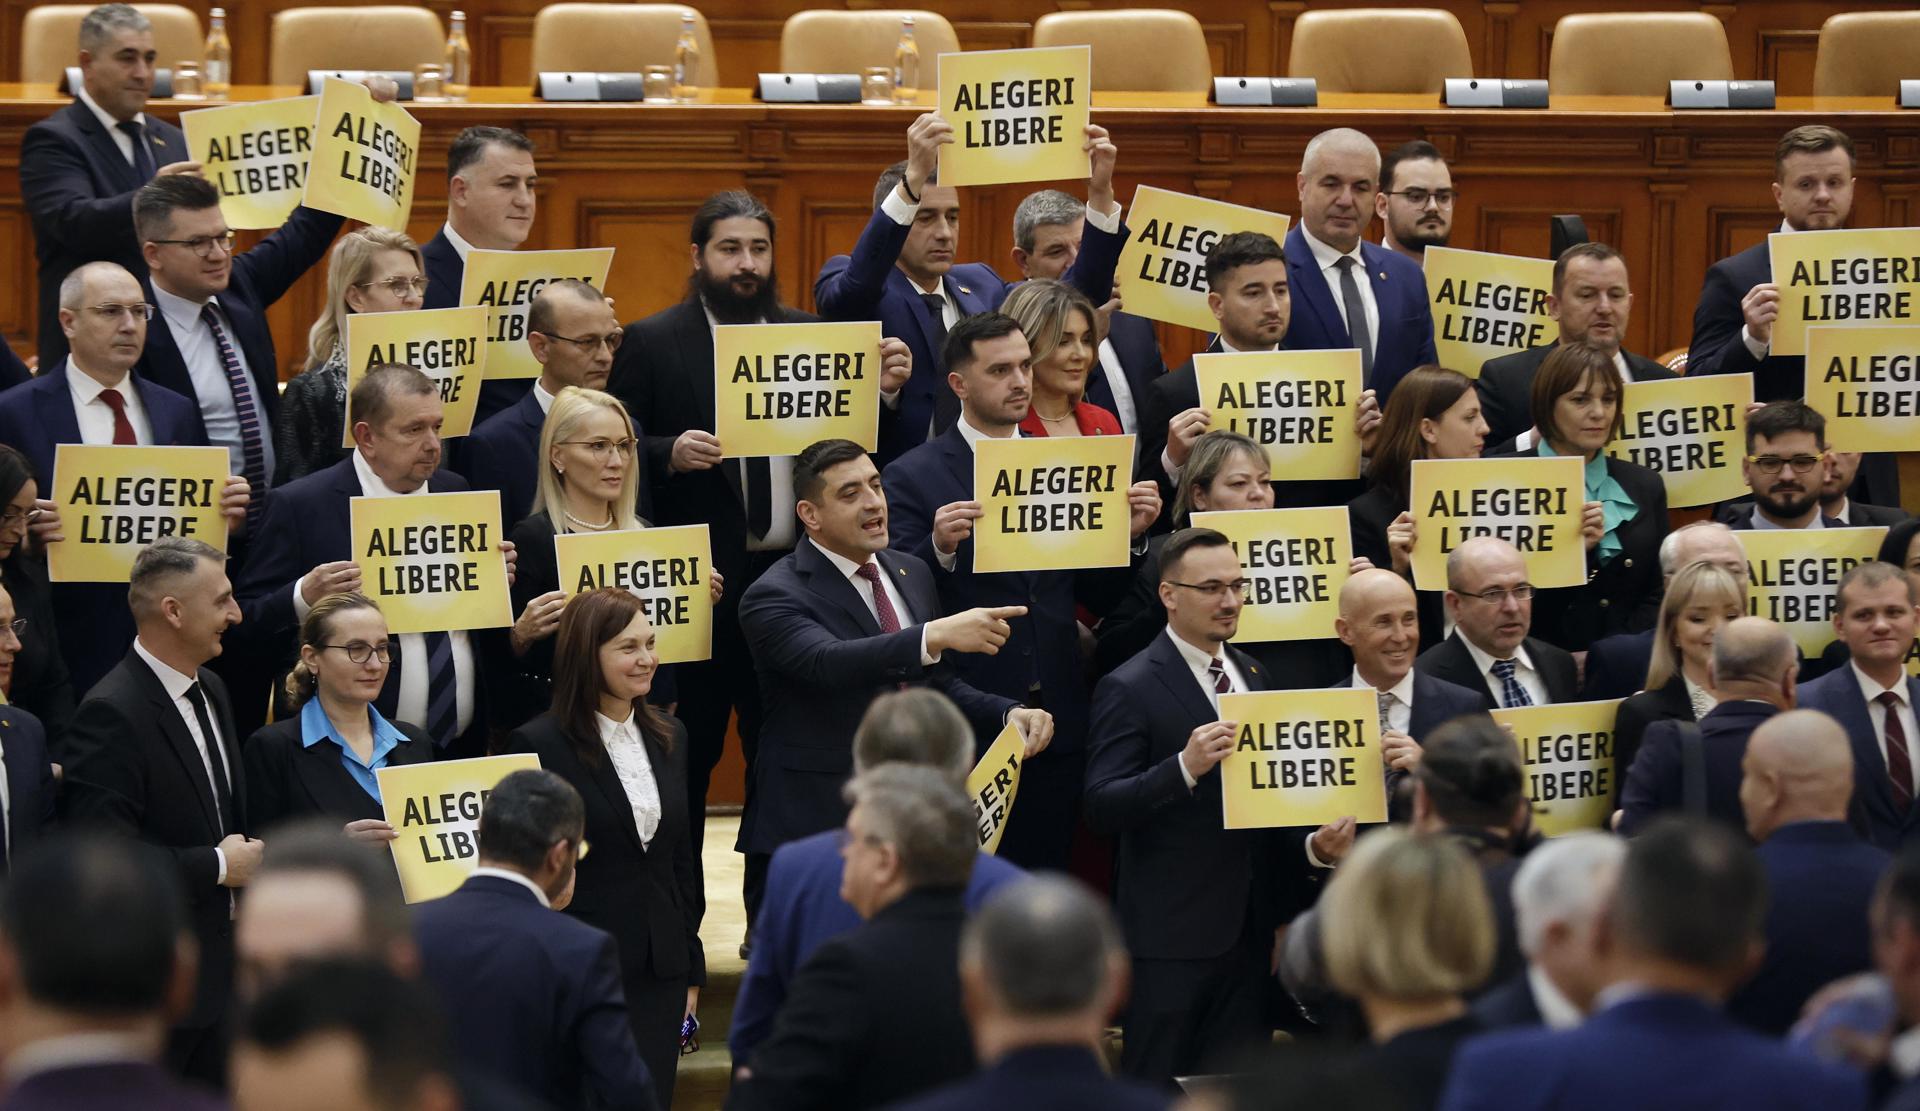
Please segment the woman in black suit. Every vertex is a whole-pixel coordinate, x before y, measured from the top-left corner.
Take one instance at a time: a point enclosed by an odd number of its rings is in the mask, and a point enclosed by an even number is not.
[[[1615,727],[1615,762],[1618,783],[1625,784],[1646,727],[1658,720],[1697,721],[1716,705],[1711,683],[1710,660],[1717,631],[1746,612],[1746,580],[1715,564],[1699,561],[1678,569],[1668,584],[1658,612],[1658,622],[1645,689],[1625,700],[1617,711]]]
[[[38,487],[27,457],[8,445],[0,445],[0,583],[12,600],[15,620],[26,621],[19,634],[21,646],[15,656],[10,681],[0,687],[8,702],[29,711],[42,721],[50,747],[64,735],[76,709],[75,693],[60,648],[46,565],[30,540],[30,526],[37,516]]]
[[[1537,441],[1515,455],[1523,457],[1575,456],[1585,460],[1585,529],[1588,580],[1584,585],[1541,590],[1534,597],[1531,634],[1569,651],[1582,652],[1599,637],[1651,629],[1657,618],[1661,593],[1660,544],[1669,531],[1666,491],[1658,472],[1605,454],[1606,448],[1622,431],[1622,381],[1611,351],[1590,343],[1558,345],[1543,361],[1532,384],[1531,407]]]
[[[585,804],[585,838],[592,848],[579,862],[569,913],[615,936],[622,967],[622,978],[636,1044],[652,1075],[662,1108],[671,1106],[682,1018],[694,1014],[705,975],[704,951],[697,931],[704,908],[700,876],[692,851],[686,790],[686,732],[681,723],[646,704],[657,667],[652,629],[638,599],[626,590],[603,588],[575,595],[564,607],[555,639],[552,709],[508,735],[506,750],[538,754],[543,767],[570,781]]]
[[[388,626],[376,603],[361,594],[350,593],[325,596],[311,608],[299,627],[299,659],[286,679],[287,692],[298,712],[258,729],[243,746],[242,762],[247,779],[249,820],[256,834],[289,819],[321,815],[344,821],[347,834],[357,840],[383,845],[397,836],[385,819],[376,773],[379,768],[431,762],[436,748],[426,732],[409,723],[389,722],[373,705],[385,682],[390,665]]]

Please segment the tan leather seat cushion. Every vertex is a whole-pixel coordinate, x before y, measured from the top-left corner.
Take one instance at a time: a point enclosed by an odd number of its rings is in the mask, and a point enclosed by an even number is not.
[[[42,5],[28,9],[23,21],[21,39],[21,82],[57,84],[65,67],[77,64],[79,26],[93,5]],[[186,8],[175,4],[135,4],[136,8],[152,22],[157,66],[172,68],[181,60],[202,61],[205,37],[198,15]]]
[[[1558,22],[1554,31],[1549,68],[1549,95],[1666,96],[1670,80],[1732,80],[1733,70],[1724,27],[1715,16],[1700,12],[1641,12],[1567,15]]]
[[[674,4],[554,3],[541,10],[535,21],[532,49],[532,79],[542,72],[592,71],[597,72],[639,72],[652,65],[673,65],[683,11],[695,11],[695,37],[701,53],[695,83],[706,88],[718,86],[718,70],[713,39],[706,20],[697,10]]]
[[[269,78],[274,85],[304,85],[309,70],[326,69],[409,71],[422,64],[443,62],[447,33],[436,14],[422,6],[377,6],[291,9],[275,14],[272,21]]]
[[[1095,90],[1207,92],[1212,88],[1213,67],[1203,31],[1197,19],[1187,12],[1155,9],[1125,9],[1101,11],[1052,12],[1042,16],[1034,25],[1032,43],[1035,47],[1090,44],[1092,80]]]
[[[785,22],[781,39],[781,71],[792,73],[858,73],[869,67],[892,66],[904,15],[915,17],[915,40],[921,60],[919,87],[932,88],[936,86],[937,55],[960,50],[956,33],[947,18],[934,12],[901,10],[848,11],[815,10],[796,13]]]
[[[1812,90],[1816,96],[1897,96],[1901,79],[1920,79],[1920,11],[1840,13],[1829,18],[1821,28]]]
[[[1474,76],[1473,63],[1464,29],[1453,14],[1441,9],[1400,9],[1311,10],[1301,15],[1294,26],[1287,75],[1314,78],[1321,93],[1438,94],[1447,78]]]

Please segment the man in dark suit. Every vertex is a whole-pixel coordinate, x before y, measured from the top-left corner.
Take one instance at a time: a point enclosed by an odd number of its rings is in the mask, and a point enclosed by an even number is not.
[[[1768,720],[1795,706],[1798,653],[1786,629],[1763,617],[1741,617],[1729,623],[1715,635],[1710,666],[1715,707],[1698,721],[1699,777],[1689,772],[1685,726],[1695,724],[1662,719],[1648,725],[1621,788],[1619,831],[1631,837],[1662,814],[1684,810],[1743,830],[1741,767],[1751,734]]]
[[[1474,1016],[1489,1030],[1520,1026],[1566,1029],[1579,1025],[1605,982],[1605,971],[1596,958],[1595,944],[1600,919],[1610,904],[1626,842],[1610,834],[1583,830],[1545,841],[1527,853],[1512,879],[1511,894],[1520,949],[1528,962],[1525,973],[1485,992],[1471,1004]]]
[[[888,549],[889,503],[871,458],[851,441],[830,440],[811,445],[795,459],[795,494],[807,538],[749,589],[740,606],[740,623],[758,669],[766,710],[753,806],[743,817],[738,848],[746,854],[770,854],[781,844],[834,827],[846,814],[840,791],[852,767],[852,738],[872,697],[903,684],[930,684],[953,699],[981,735],[992,736],[1009,720],[1019,724],[1032,752],[1045,746],[1054,725],[1048,715],[967,683],[946,653],[992,653],[1007,650],[1011,622],[1027,612],[1024,607],[975,607],[944,618],[932,571],[915,556]]]
[[[1383,223],[1382,246],[1422,267],[1425,252],[1429,246],[1448,246],[1456,196],[1449,167],[1439,149],[1424,140],[1411,140],[1389,152],[1382,161],[1374,208]]]
[[[1064,869],[1079,811],[1088,723],[1088,677],[1080,643],[1077,605],[1102,615],[1131,583],[1131,567],[1070,571],[979,573],[973,567],[972,522],[984,514],[974,488],[974,442],[984,438],[1012,438],[1027,413],[1031,396],[1030,349],[1016,322],[1001,313],[985,313],[961,321],[948,336],[945,360],[950,385],[960,398],[964,412],[953,428],[886,466],[886,496],[894,512],[893,547],[940,568],[939,593],[948,611],[979,607],[1015,610],[1008,641],[996,655],[970,655],[955,661],[956,672],[975,688],[1052,713],[1055,743],[1044,755],[1023,765],[1019,807],[1014,810],[999,853],[1022,867]],[[1140,539],[1159,514],[1161,502],[1152,482],[1139,482],[1128,490],[1136,559],[1146,550]],[[991,741],[991,732],[981,733],[982,746]]]
[[[1373,212],[1382,163],[1377,146],[1360,131],[1341,128],[1317,134],[1307,145],[1297,179],[1302,216],[1288,231],[1285,247],[1293,295],[1300,305],[1284,343],[1289,350],[1359,349],[1365,387],[1374,390],[1383,406],[1397,380],[1415,367],[1436,362],[1433,322],[1422,269],[1400,254],[1361,239]]]
[[[1909,848],[1898,853],[1882,877],[1875,894],[1870,915],[1875,965],[1885,984],[1867,984],[1863,990],[1871,991],[1876,1016],[1884,1006],[1885,992],[1890,991],[1895,1008],[1892,1026],[1898,1030],[1887,1049],[1920,1039],[1913,1031],[1920,1026],[1920,852]],[[1900,1060],[1888,1060],[1886,1071],[1898,1085],[1879,1106],[1884,1111],[1915,1111],[1920,1108],[1920,1070],[1908,1053]]]
[[[53,821],[54,790],[47,733],[41,721],[26,710],[0,702],[0,762],[4,763],[6,793],[0,811],[0,875],[4,875],[8,863],[41,838],[42,830]],[[13,626],[18,619],[12,597],[0,587],[0,699],[10,693],[15,659],[22,647],[20,634]]]
[[[142,278],[145,272],[133,219],[133,192],[158,175],[199,174],[200,164],[190,161],[184,136],[177,127],[144,114],[157,60],[150,20],[126,4],[107,4],[96,8],[81,21],[78,46],[83,82],[72,104],[30,128],[19,150],[20,195],[31,221],[38,264],[39,308],[36,337],[41,366],[53,366],[68,350],[58,317],[58,291],[69,272],[90,261],[112,261]]]
[[[904,452],[950,429],[961,412],[958,400],[949,387],[943,353],[948,332],[964,317],[997,309],[1012,287],[989,264],[957,264],[954,258],[960,209],[957,190],[934,181],[939,147],[954,140],[953,126],[933,112],[919,117],[908,130],[909,158],[883,171],[874,190],[875,211],[851,255],[836,255],[825,263],[814,285],[815,305],[826,320],[881,320],[884,334],[904,339],[912,354],[912,374],[906,385],[886,403],[877,455],[883,466]],[[1084,254],[1061,276],[1099,306],[1111,298],[1115,266],[1127,234],[1111,183],[1117,152],[1103,127],[1088,126],[1086,147],[1091,161]]]
[[[1524,556],[1508,542],[1496,537],[1479,537],[1464,542],[1450,552],[1447,560],[1448,588],[1443,599],[1455,631],[1445,640],[1419,655],[1416,670],[1470,690],[1486,689],[1496,706],[1509,708],[1576,701],[1578,694],[1577,667],[1570,653],[1529,636],[1533,593]]]
[[[1861,467],[1861,454],[1851,453],[1837,465],[1825,438],[1826,416],[1799,400],[1781,400],[1764,405],[1747,414],[1746,456],[1742,461],[1742,474],[1753,496],[1720,505],[1714,518],[1734,530],[1831,528],[1893,524],[1907,517],[1901,510],[1853,501],[1847,495],[1852,476]]]
[[[982,1051],[982,1070],[976,1075],[901,1106],[901,1111],[1056,1111],[1063,1108],[1109,1108],[1115,1111],[1160,1111],[1170,1105],[1166,1092],[1109,1077],[1096,1050],[1126,984],[1127,952],[1111,913],[1090,891],[1067,877],[1037,877],[1020,881],[998,894],[966,924],[961,941],[961,985],[975,1044]]]
[[[225,685],[205,664],[222,653],[222,635],[242,618],[224,569],[225,554],[197,540],[175,537],[154,542],[135,558],[127,595],[139,631],[123,662],[89,691],[58,754],[64,767],[64,805],[71,822],[137,840],[148,848],[153,867],[168,868],[181,878],[199,948],[198,975],[192,1008],[170,1031],[167,1059],[182,1075],[217,1085],[223,1076],[228,1008],[232,995],[234,890],[246,886],[262,858],[263,843],[239,832],[247,827],[245,777],[238,774],[240,741],[231,716]]]
[[[1559,325],[1558,341],[1491,359],[1482,366],[1476,385],[1489,429],[1486,442],[1490,445],[1504,444],[1532,430],[1531,405],[1532,382],[1542,362],[1558,345],[1589,342],[1611,349],[1624,383],[1673,379],[1677,374],[1656,362],[1625,350],[1623,344],[1629,324],[1632,298],[1626,261],[1617,250],[1603,243],[1586,242],[1569,247],[1555,262],[1547,309]]]
[[[979,849],[974,813],[967,797],[935,769],[894,764],[869,771],[848,784],[843,893],[866,922],[860,928],[821,947],[801,970],[771,1035],[747,1063],[747,1077],[735,1085],[725,1105],[732,1111],[781,1108],[856,1111],[893,1104],[969,1074],[974,1066],[973,1045],[962,1015],[958,965],[961,929],[965,919],[962,895]]]
[[[1830,717],[1808,710],[1780,714],[1754,731],[1743,761],[1744,780],[1740,793],[1748,833],[1759,843],[1758,855],[1767,874],[1770,899],[1766,925],[1766,953],[1758,972],[1729,999],[1728,1015],[1772,1036],[1784,1036],[1811,996],[1827,984],[1873,967],[1869,912],[1875,889],[1892,860],[1886,851],[1864,843],[1846,821],[1854,783],[1853,759],[1846,735]]]
[[[297,627],[313,604],[330,594],[359,590],[362,571],[351,555],[351,499],[466,491],[466,481],[440,468],[443,406],[436,381],[412,367],[390,363],[371,370],[356,386],[348,402],[356,449],[338,464],[290,483],[275,492],[237,591],[252,634],[249,643],[277,667],[287,666]],[[487,749],[484,685],[470,633],[456,631],[400,634],[394,637],[391,667],[376,705],[386,718],[424,727],[446,757],[482,756]],[[511,542],[501,540],[510,575],[514,559]]]
[[[515,130],[478,124],[463,129],[448,147],[447,221],[421,249],[428,284],[422,307],[429,309],[459,306],[467,255],[470,250],[518,250],[530,234],[537,207],[536,174],[531,140]],[[475,414],[476,424],[509,407],[527,392],[531,379],[506,379],[483,382]]]
[[[169,870],[151,867],[133,844],[119,839],[66,837],[24,851],[8,879],[6,899],[0,905],[0,1019],[15,1033],[8,1043],[7,1086],[0,1102],[18,1111],[104,1111],[132,1107],[169,1111],[219,1111],[226,1105],[211,1092],[184,1085],[159,1066],[156,1048],[164,1037],[173,1002],[192,990],[191,942],[182,943],[191,926],[182,910],[179,886]]]
[[[455,893],[416,908],[414,930],[425,981],[434,989],[448,1018],[456,1055],[470,1067],[492,1071],[555,1107],[652,1108],[654,1087],[633,1043],[613,937],[572,917],[554,912],[569,900],[584,824],[581,798],[567,782],[548,770],[523,770],[503,778],[486,798],[478,831],[478,866]]]
[[[1610,986],[1599,995],[1593,1017],[1572,1030],[1519,1029],[1492,1033],[1466,1043],[1457,1053],[1440,1107],[1445,1111],[1556,1109],[1563,1111],[1603,1111],[1627,1107],[1750,1108],[1865,1108],[1864,1078],[1852,1068],[1823,1062],[1738,1026],[1721,1012],[1722,1001],[1750,972],[1758,956],[1767,901],[1765,874],[1740,835],[1717,825],[1674,818],[1629,843],[1610,911],[1601,921],[1600,946]]]
[[[12,349],[4,337],[0,337],[0,391],[27,382],[32,376],[28,367]]]
[[[1160,554],[1159,594],[1168,614],[1167,632],[1098,683],[1089,740],[1085,805],[1089,828],[1119,841],[1114,877],[1118,915],[1132,959],[1133,988],[1124,1023],[1122,1069],[1130,1075],[1165,1087],[1176,1077],[1214,1070],[1262,1037],[1262,987],[1273,953],[1278,916],[1272,883],[1275,840],[1268,830],[1223,830],[1220,762],[1236,744],[1236,723],[1220,720],[1219,695],[1267,690],[1273,685],[1262,666],[1226,644],[1237,631],[1246,585],[1239,557],[1224,535],[1210,529],[1189,529],[1173,534]]]
[[[1630,697],[1644,688],[1650,664],[1655,630],[1618,634],[1595,640],[1588,649],[1581,697],[1587,701]],[[1723,523],[1699,521],[1675,529],[1663,539],[1659,551],[1663,587],[1679,569],[1693,562],[1706,561],[1718,563],[1743,582],[1749,577],[1747,560],[1740,539]]]
[[[1799,706],[1822,711],[1837,720],[1851,742],[1856,776],[1851,812],[1857,828],[1866,829],[1868,841],[1890,852],[1897,852],[1920,831],[1920,808],[1913,806],[1916,760],[1915,745],[1920,733],[1913,716],[1920,701],[1920,681],[1906,675],[1905,659],[1915,633],[1915,607],[1920,604],[1920,590],[1902,570],[1889,564],[1868,561],[1845,573],[1837,587],[1833,626],[1849,650],[1850,662],[1800,687]]]

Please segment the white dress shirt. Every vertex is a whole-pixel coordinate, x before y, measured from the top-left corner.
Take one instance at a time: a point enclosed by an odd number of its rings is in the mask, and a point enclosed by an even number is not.
[[[107,387],[74,365],[70,354],[66,376],[82,443],[90,445],[111,445],[114,441],[114,410],[98,397]],[[113,386],[123,399],[125,413],[140,445],[154,445],[152,428],[140,394],[128,372]]]
[[[31,1041],[19,1047],[6,1058],[6,1073],[9,1086],[17,1086],[31,1076],[54,1071],[114,1064],[153,1064],[153,1053],[143,1035],[102,1032],[88,1032],[53,1036]]]
[[[1110,337],[1102,339],[1098,351],[1099,362],[1114,399],[1115,415],[1120,422],[1124,433],[1137,435],[1139,431],[1137,403],[1132,394],[1132,388]]]
[[[770,524],[765,537],[755,538],[749,530],[745,536],[748,551],[788,551],[795,545],[798,535],[798,525],[795,509],[797,500],[793,483],[794,458],[790,456],[768,456],[768,493],[771,509]],[[751,475],[743,459],[728,459],[721,462],[720,466],[738,468],[743,500],[751,497]],[[711,333],[720,323],[703,301],[703,308]],[[898,390],[893,396],[897,405]]]
[[[1300,229],[1320,271],[1344,324],[1348,319],[1338,262],[1343,256],[1355,259],[1352,274],[1362,302],[1373,352],[1377,352],[1380,335],[1380,315],[1369,271],[1360,244],[1344,254],[1316,238],[1302,222]]]
[[[1891,688],[1885,688],[1864,673],[1855,662],[1850,661],[1849,666],[1867,703],[1868,712],[1873,725],[1876,751],[1885,765],[1888,708],[1878,703],[1877,699],[1884,692],[1890,690],[1897,698],[1895,707],[1905,736],[1910,768],[1920,770],[1920,729],[1904,680]]]
[[[920,647],[921,663],[923,667],[937,663],[940,655],[928,653],[925,623],[916,621],[899,590],[888,575],[884,566],[877,563],[877,556],[867,562],[875,562],[879,572],[878,578],[901,628],[906,629],[919,622],[921,628]],[[809,538],[807,542],[813,545],[853,586],[875,620],[879,624],[879,610],[875,599],[872,585],[858,570],[865,564],[859,564],[827,549]]]
[[[215,774],[208,749],[209,741],[220,743],[218,717],[212,705],[208,705],[208,719],[216,734],[214,738],[204,737],[199,724],[198,715],[186,692],[198,682],[196,676],[185,675],[160,660],[147,649],[140,638],[135,637],[134,650],[159,679],[181,719],[199,754],[209,790],[213,792],[217,811],[220,793],[215,789]],[[218,864],[216,882],[225,882],[227,865],[223,852],[215,847]],[[228,794],[231,799],[232,769],[225,755],[231,748],[223,748],[222,764],[227,773]],[[221,813],[223,822],[234,823],[232,814]]]
[[[1787,526],[1777,523],[1764,516],[1756,501],[1750,513],[1751,528],[1757,531],[1798,531]],[[1806,525],[1800,526],[1798,530],[1822,530],[1826,528],[1824,510],[1816,505],[1812,518]]]
[[[119,129],[120,122],[98,105],[83,85],[73,91],[77,100],[87,108],[101,124],[129,164],[135,165],[132,137]],[[143,113],[136,113],[130,120],[145,128],[148,122]]]
[[[469,874],[470,877],[488,877],[502,879],[514,882],[526,888],[536,896],[543,907],[551,909],[551,902],[544,890],[523,874],[507,869],[482,866],[474,868]]]
[[[0,743],[0,836],[4,836],[7,858],[11,860],[12,849],[11,826],[11,793],[4,770],[4,743]]]
[[[1229,693],[1246,693],[1251,689],[1229,654],[1219,645],[1217,654],[1211,654],[1193,645],[1177,635],[1170,626],[1164,632],[1187,664],[1203,694],[1218,714],[1219,710],[1219,697],[1211,671],[1212,661],[1219,659],[1229,682]],[[1177,752],[1175,758],[1183,779],[1191,792],[1197,785],[1197,781]]]
[[[1516,664],[1515,679],[1526,692],[1533,706],[1550,705],[1552,701],[1542,679],[1524,645],[1517,647],[1512,658]],[[1506,707],[1504,684],[1492,671],[1494,664],[1499,661],[1476,645],[1463,634],[1459,637],[1482,677],[1483,684],[1492,695],[1496,706]]]
[[[1402,733],[1410,732],[1411,711],[1414,694],[1415,674],[1411,668],[1395,686],[1384,692],[1379,691],[1363,678],[1356,666],[1350,677],[1350,685],[1355,689],[1372,691],[1390,696],[1387,712],[1387,728]]]
[[[442,232],[455,251],[464,266],[467,260],[469,252],[474,249],[452,226],[450,220],[443,224]]]
[[[631,712],[626,721],[615,721],[596,711],[595,718],[601,740],[629,804],[643,847],[650,846],[661,821],[661,797],[650,759]]]
[[[215,338],[201,314],[204,307],[211,303],[242,374],[246,375],[253,395],[250,399],[259,431],[264,473],[271,477],[275,466],[272,429],[265,408],[230,317],[215,297],[210,301],[194,301],[175,295],[153,282],[154,301],[173,338],[197,396],[209,443],[229,448],[231,474],[244,474],[244,452],[239,408]]]

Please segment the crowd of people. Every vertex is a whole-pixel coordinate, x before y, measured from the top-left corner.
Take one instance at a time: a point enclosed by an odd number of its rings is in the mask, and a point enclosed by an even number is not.
[[[730,1108],[1193,1107],[1920,1107],[1920,867],[1914,655],[1920,560],[1890,458],[1839,451],[1799,392],[1805,361],[1770,351],[1779,302],[1763,244],[1713,266],[1699,300],[1686,374],[1755,374],[1741,469],[1752,495],[1675,529],[1660,474],[1614,456],[1625,385],[1674,375],[1623,346],[1633,304],[1627,259],[1612,245],[1578,243],[1553,262],[1553,342],[1469,368],[1438,366],[1420,260],[1450,238],[1456,191],[1440,150],[1332,129],[1306,145],[1292,230],[1222,234],[1204,260],[1215,351],[1358,349],[1364,385],[1349,414],[1367,462],[1358,482],[1276,477],[1260,444],[1215,424],[1191,360],[1168,369],[1149,321],[1127,313],[1114,269],[1130,231],[1115,193],[1116,142],[1090,125],[1086,197],[1036,191],[1014,211],[1016,281],[955,257],[964,198],[936,174],[949,123],[923,114],[874,186],[872,220],[816,278],[811,314],[781,301],[772,212],[747,191],[712,195],[691,215],[686,298],[632,323],[589,282],[546,283],[526,316],[537,380],[486,382],[472,434],[443,441],[441,387],[419,368],[387,362],[350,379],[343,345],[349,316],[455,305],[468,251],[520,249],[536,220],[536,145],[507,128],[470,126],[448,148],[448,222],[429,243],[306,208],[243,253],[177,128],[143,113],[156,58],[146,17],[107,3],[81,23],[76,101],[27,134],[21,184],[39,259],[38,365],[0,358],[0,867],[0,1041],[8,1107],[670,1107],[679,1059],[699,1045],[708,789],[731,727],[744,747],[745,977],[732,1014]],[[1238,743],[1223,695],[1333,687],[1375,693],[1389,823],[1225,829],[1220,765]],[[714,327],[819,320],[880,322],[878,448],[827,438],[790,457],[745,457],[714,435]],[[1135,435],[1127,565],[1075,571],[976,571],[975,446],[988,438]],[[51,491],[58,444],[222,446],[230,549],[173,536],[144,547],[121,585],[49,581],[46,552],[67,539]],[[507,628],[394,634],[351,555],[351,502],[471,490],[499,494],[513,617]],[[1524,552],[1490,535],[1452,548],[1442,591],[1414,586],[1413,463],[1493,457],[1582,459],[1584,584],[1536,590]],[[1194,512],[1345,506],[1354,554],[1333,624],[1312,641],[1239,641],[1249,582],[1233,544]],[[378,770],[504,752],[538,756],[487,796],[472,875],[453,895],[409,908],[400,898]],[[556,536],[704,524],[711,543],[712,658],[662,666],[646,608],[627,590],[563,588]],[[1604,827],[1542,840],[1520,751],[1488,711],[1615,698],[1617,809]],[[1886,525],[1886,542],[1832,591],[1834,646],[1814,659],[1750,606],[1744,531]],[[1816,123],[1780,139],[1772,184],[1787,232],[1842,227],[1852,207],[1852,142]],[[996,854],[983,853],[966,775],[1006,726],[1023,741],[1018,793]],[[323,261],[328,300],[284,393],[267,313]]]

